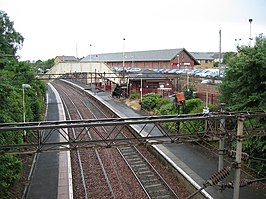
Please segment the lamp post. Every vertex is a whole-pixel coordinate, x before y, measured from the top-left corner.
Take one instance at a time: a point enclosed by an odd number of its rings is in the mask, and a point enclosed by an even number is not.
[[[92,44],[90,44],[90,64],[91,62],[91,52]]]
[[[202,84],[206,84],[206,101],[205,108],[203,108],[203,113],[209,113],[208,102],[208,83],[210,83],[210,81],[208,80],[202,80],[201,84],[202,82]]]
[[[131,56],[132,60],[132,68],[134,68],[134,56]]]
[[[252,37],[251,34],[251,24],[253,20],[254,19],[249,19],[250,27],[250,31],[249,42],[249,46],[251,46]]]
[[[22,96],[23,94],[22,98],[23,102],[22,100],[23,106],[23,120],[24,124],[26,121],[26,115],[25,100],[25,93],[24,89],[26,88],[30,88],[32,87],[28,84],[22,84]],[[26,130],[24,130],[23,139],[24,137],[24,143],[26,140]]]
[[[139,74],[136,76],[140,76],[141,83],[140,88],[140,100],[142,103],[143,89],[143,82],[142,75],[144,74]]]
[[[124,73],[125,61],[125,38],[123,38],[123,64],[122,62],[123,71]]]

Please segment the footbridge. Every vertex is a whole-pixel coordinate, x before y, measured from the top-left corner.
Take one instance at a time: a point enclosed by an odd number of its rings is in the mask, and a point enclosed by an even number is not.
[[[121,77],[119,77],[119,74],[113,72],[109,66],[102,62],[62,62],[55,64],[48,72],[42,75],[39,75],[39,79],[52,79],[61,78],[65,76],[69,77],[69,75],[76,76],[78,76],[83,82],[88,84],[98,82],[107,83],[106,81],[117,84],[121,82]]]

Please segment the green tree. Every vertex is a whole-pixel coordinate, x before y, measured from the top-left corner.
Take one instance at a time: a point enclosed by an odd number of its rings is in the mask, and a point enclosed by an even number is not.
[[[232,58],[237,54],[234,52],[226,52],[224,55],[222,64],[223,63],[224,64],[228,64],[229,63],[231,58]]]
[[[16,59],[16,56],[17,50],[21,48],[23,43],[24,39],[20,33],[16,32],[13,26],[14,24],[9,18],[7,14],[3,11],[0,10],[0,69],[11,59]]]
[[[243,46],[239,47],[238,52],[235,56],[231,57],[228,63],[228,67],[225,72],[225,76],[221,85],[220,84],[221,101],[225,102],[231,109],[235,111],[239,110],[260,109],[266,109],[266,40],[264,36],[260,35],[256,40],[254,47]]]
[[[226,69],[224,78],[220,86],[221,100],[226,103],[229,108],[233,111],[237,111],[266,109],[266,38],[261,34],[256,40],[254,47],[244,46],[238,47],[238,53],[230,58],[228,61],[228,68]],[[256,136],[254,137],[245,139],[243,143],[243,150],[249,154],[253,157],[260,157],[261,159],[265,159],[265,151],[266,141],[265,137],[261,136]],[[260,178],[260,174],[265,175],[266,166],[264,162],[251,160],[248,161],[248,165],[252,168],[256,170],[256,175]],[[257,122],[259,126],[265,125],[265,120],[261,120]]]
[[[35,79],[35,73],[32,66],[28,63],[18,61],[16,55],[17,50],[22,47],[23,37],[13,29],[13,25],[6,13],[0,10],[0,86],[0,123],[20,122],[23,121],[22,92],[22,84],[26,83],[31,85],[31,89],[28,89],[25,95],[25,105],[27,113],[26,118],[27,121],[40,121],[44,109],[43,102],[46,88],[44,82]],[[11,198],[9,191],[9,189],[20,177],[22,166],[20,156],[8,155],[0,155],[0,198]],[[8,132],[0,132],[0,145],[19,144],[23,143],[23,131],[14,133]]]

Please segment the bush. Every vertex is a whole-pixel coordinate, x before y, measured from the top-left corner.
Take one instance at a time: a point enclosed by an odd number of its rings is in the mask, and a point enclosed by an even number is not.
[[[195,88],[194,87],[194,83],[189,83],[189,85],[185,85],[182,89],[184,93],[186,100],[189,100],[195,98],[194,94]]]
[[[187,114],[189,113],[194,109],[198,107],[202,107],[203,109],[202,102],[199,98],[195,98],[195,99],[186,100],[185,105],[185,113]],[[201,111],[202,113],[202,110]]]
[[[162,96],[158,94],[153,93],[149,93],[145,95],[144,95],[142,99],[142,105],[145,109],[150,110],[154,109],[156,107],[157,101],[158,99],[162,98]]]
[[[20,178],[20,175],[22,166],[21,162],[17,157],[9,155],[2,155],[4,156],[0,156],[0,198],[9,198],[9,194],[8,191],[9,189],[13,184],[16,181]]]
[[[175,104],[173,103],[169,103],[164,105],[160,108],[160,114],[163,115],[172,115],[177,113],[177,108]]]
[[[39,80],[34,80],[35,75],[27,64],[23,62],[10,62],[4,69],[0,70],[0,79],[1,77],[0,86],[0,123],[23,122],[22,90],[21,85],[25,83],[31,85],[31,89],[25,90],[25,106],[27,114],[26,115],[26,121],[40,121],[42,118],[42,114],[44,110],[44,100],[46,89],[45,83]],[[20,177],[21,167],[22,164],[19,156],[4,155],[6,156],[0,156],[0,198],[10,198],[8,190]],[[23,143],[23,133],[18,131],[17,133],[3,132],[0,135],[0,145],[17,144]],[[14,79],[18,75],[22,76],[15,81]],[[28,75],[24,78],[23,78],[24,73]]]
[[[138,98],[138,95],[136,90],[134,90],[136,89],[132,90],[132,92],[130,96],[130,100],[133,100]]]

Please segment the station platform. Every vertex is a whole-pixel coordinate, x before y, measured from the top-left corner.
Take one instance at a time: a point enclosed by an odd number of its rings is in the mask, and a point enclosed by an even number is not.
[[[54,152],[35,154],[35,165],[32,174],[31,181],[28,187],[27,192],[24,196],[28,199],[73,199],[72,180],[71,170],[70,155],[70,151],[63,151],[61,152]],[[49,83],[48,85],[48,89],[46,93],[46,114],[45,121],[54,121],[65,120],[65,115],[63,105],[57,92]],[[58,141],[62,138],[57,134],[51,134],[50,141]]]

